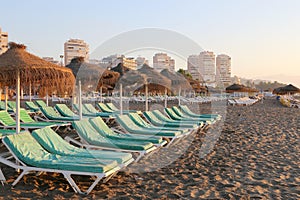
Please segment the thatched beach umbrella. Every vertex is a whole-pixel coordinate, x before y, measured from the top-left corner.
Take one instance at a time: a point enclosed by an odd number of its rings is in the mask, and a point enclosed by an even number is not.
[[[152,68],[147,65],[143,65],[143,67],[137,70],[132,70],[127,72],[119,79],[117,87],[118,88],[120,83],[121,84],[122,84],[124,90],[132,92],[145,92],[145,88],[144,85],[148,83],[148,90],[149,92],[158,93],[164,93],[164,88],[171,88],[171,81],[167,78],[163,76],[158,72]]]
[[[273,90],[273,93],[276,94],[284,95],[285,94],[291,94],[300,93],[300,89],[295,86],[291,84],[288,85],[283,87],[280,87]]]
[[[226,92],[228,93],[241,92],[246,92],[250,93],[253,92],[257,92],[259,91],[254,88],[252,88],[239,84],[234,84],[232,85],[231,85],[226,88]]]
[[[110,90],[114,87],[120,76],[121,75],[117,72],[111,71],[106,69],[101,66],[84,62],[84,58],[82,57],[77,57],[73,59],[72,59],[70,63],[66,67],[70,68],[76,78],[81,80],[83,88],[85,88],[89,85],[91,85],[95,86],[95,90],[100,91],[98,90],[106,91]]]
[[[16,102],[17,106],[16,115],[16,123],[17,121],[16,132],[19,133],[20,131],[20,122],[19,118],[20,102],[20,83],[26,86],[30,85],[35,85],[41,88],[46,88],[46,90],[54,90],[60,93],[72,94],[74,84],[75,80],[71,70],[67,68],[56,65],[46,61],[26,51],[26,46],[14,43],[10,43],[10,49],[0,56],[0,81],[3,86],[16,86]]]

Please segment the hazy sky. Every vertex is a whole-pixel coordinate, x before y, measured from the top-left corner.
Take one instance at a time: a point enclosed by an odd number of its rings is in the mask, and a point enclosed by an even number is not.
[[[67,0],[62,1],[56,0],[49,1],[33,0],[22,1],[13,0],[1,1],[1,9],[0,26],[3,31],[9,32],[9,40],[26,44],[31,52],[40,56],[51,56],[57,58],[63,53],[63,43],[70,38],[80,38],[89,43],[91,52],[102,43],[114,36],[124,32],[136,29],[151,27],[172,30],[180,33],[190,38],[199,44],[203,49],[213,51],[217,54],[225,53],[232,57],[232,74],[250,78],[275,78],[280,81],[291,82],[300,87],[300,0],[201,0],[185,1],[167,0],[105,1],[89,0],[85,1]]]

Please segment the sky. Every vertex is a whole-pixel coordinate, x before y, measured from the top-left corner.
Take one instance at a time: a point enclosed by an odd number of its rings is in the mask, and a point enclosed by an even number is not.
[[[224,53],[232,57],[232,74],[242,77],[268,79],[276,80],[287,83],[292,83],[300,87],[300,0],[294,0],[186,0],[135,0],[119,1],[113,0],[109,1],[93,0],[80,1],[76,0],[54,0],[50,1],[32,0],[23,1],[18,0],[1,1],[1,7],[0,28],[9,34],[9,40],[27,45],[29,51],[41,57],[50,56],[58,59],[60,54],[63,54],[63,43],[71,38],[83,39],[89,44],[91,52],[103,43],[115,36],[128,31],[145,28],[155,28],[171,30],[179,33],[193,40],[205,50],[213,51],[216,55]]]

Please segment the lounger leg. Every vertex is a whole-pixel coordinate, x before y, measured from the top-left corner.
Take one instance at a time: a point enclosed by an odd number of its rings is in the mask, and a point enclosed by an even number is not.
[[[6,184],[6,179],[0,167],[0,180],[3,186],[4,184],[5,182]]]
[[[118,173],[118,171],[106,177],[103,181],[103,183],[106,183],[107,182]]]
[[[23,170],[23,171],[19,176],[12,184],[12,186],[14,186],[22,179],[24,175],[28,174],[29,171],[25,170]]]
[[[72,180],[71,174],[67,173],[63,173],[64,176],[67,180],[75,192],[81,194],[89,194],[99,182],[104,176],[105,175],[97,176],[97,177],[95,181],[93,183],[88,189],[86,192],[82,192],[77,185],[73,179]]]
[[[75,192],[75,193],[84,194],[79,188],[72,178],[71,175],[72,174],[67,173],[63,173],[64,176],[67,180]]]
[[[142,151],[136,159],[135,162],[138,162],[145,154],[144,150],[143,153]]]
[[[175,137],[173,138],[172,139],[167,145],[166,148],[167,148],[173,143],[176,138]]]

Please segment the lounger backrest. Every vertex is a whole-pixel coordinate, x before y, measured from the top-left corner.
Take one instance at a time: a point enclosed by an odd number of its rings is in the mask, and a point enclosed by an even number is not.
[[[102,119],[101,117],[97,117],[93,118],[90,118],[89,121],[92,125],[98,132],[102,132],[104,134],[115,135],[113,131],[113,130],[110,129],[107,125]]]
[[[10,135],[3,138],[3,141],[18,159],[28,165],[37,166],[38,168],[40,160],[47,158],[51,161],[52,157],[31,135],[30,132],[27,131],[19,134]]]
[[[172,118],[177,120],[181,120],[181,116],[180,118],[171,108],[165,108],[166,113]]]
[[[129,117],[137,124],[140,126],[145,127],[149,127],[149,124],[142,119],[139,114],[135,113],[129,113]]]
[[[83,104],[83,107],[88,111],[92,113],[97,113],[98,112],[95,107],[91,104]]]
[[[157,118],[164,121],[169,121],[170,119],[166,116],[162,114],[159,110],[155,110],[151,112],[155,113],[153,114],[156,115]]]
[[[188,114],[192,114],[193,116],[193,114],[188,107],[189,106],[184,105],[180,105],[180,109],[184,112]]]
[[[99,103],[97,104],[100,109],[104,112],[109,112],[110,113],[115,112],[109,108],[103,103]]]
[[[12,101],[8,101],[7,103],[10,108],[12,109],[16,109],[16,102]]]
[[[56,154],[63,155],[68,155],[69,152],[73,152],[76,151],[76,147],[73,146],[63,139],[54,131],[49,127],[44,127],[46,128],[39,129],[32,132],[32,136],[49,152]]]
[[[20,117],[21,121],[23,121],[25,123],[31,123],[36,121],[32,119],[26,110],[21,108],[20,111]]]
[[[173,105],[172,109],[178,116],[183,117],[184,117],[184,114],[180,111],[178,107],[174,106]]]
[[[160,125],[161,121],[162,120],[160,120],[150,111],[146,111],[145,110],[144,115],[151,123],[155,123],[158,124],[159,123]]]
[[[33,103],[35,102],[26,101],[25,104],[27,107],[28,108],[31,110],[36,111],[40,110],[39,109],[39,107],[35,104]]]
[[[55,109],[49,106],[47,107],[42,107],[40,108],[42,112],[46,117],[50,119],[60,117],[58,118],[62,117],[61,115],[54,110]]]
[[[107,107],[111,109],[113,111],[119,111],[119,109],[112,103],[106,103]]]
[[[63,104],[56,104],[55,107],[62,115],[67,117],[71,117],[78,116],[71,110],[70,109],[67,105]]]
[[[89,123],[88,119],[82,119],[84,120],[76,121],[72,122],[72,125],[77,132],[85,141],[89,143],[93,143],[93,141],[97,140],[101,140],[106,142],[102,135],[97,132],[97,130],[95,130],[93,126]]]
[[[141,128],[135,124],[130,118],[128,115],[117,115],[116,118],[117,122],[123,127],[126,129],[134,130],[138,130]]]
[[[1,123],[5,126],[15,126],[16,124],[15,120],[13,119],[7,111],[0,111],[0,119]]]
[[[92,114],[90,112],[86,110],[84,106],[82,106],[82,113],[83,115],[88,114]],[[73,104],[73,108],[79,113],[79,105],[77,104]]]
[[[4,101],[0,101],[0,110],[5,110],[5,102]],[[9,107],[6,109],[9,111],[14,111]]]
[[[37,100],[35,101],[39,108],[40,107],[47,107],[47,104],[42,100]]]

